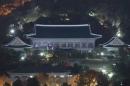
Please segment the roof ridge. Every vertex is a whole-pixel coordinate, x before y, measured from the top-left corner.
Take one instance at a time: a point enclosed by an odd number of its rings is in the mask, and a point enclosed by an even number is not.
[[[39,24],[35,24],[35,26],[39,26],[48,27],[77,27],[86,26],[90,26],[90,24],[77,24],[73,25],[75,24],[71,25],[49,25]]]
[[[26,43],[17,36],[15,37],[14,37],[12,41],[11,41],[7,44],[4,46],[11,46],[16,44],[16,46],[23,45],[29,45]]]
[[[124,43],[120,38],[117,37],[113,37],[105,43],[103,45],[104,47],[109,45],[125,45],[125,41]],[[115,43],[116,44],[114,44],[114,43]]]

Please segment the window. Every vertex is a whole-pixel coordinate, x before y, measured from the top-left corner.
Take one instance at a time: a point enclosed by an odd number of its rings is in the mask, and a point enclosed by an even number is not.
[[[57,48],[59,48],[59,43],[54,43],[54,46]]]
[[[87,48],[87,43],[82,43],[82,48]]]
[[[75,48],[80,48],[80,43],[78,42],[79,43],[75,43]]]
[[[73,43],[68,43],[68,47],[71,48],[73,48]]]
[[[40,47],[41,46],[41,42],[40,41],[37,43]]]
[[[47,43],[45,42],[41,42],[41,46],[39,46],[43,48],[47,47]]]
[[[61,47],[66,48],[66,43],[62,43],[61,46]]]
[[[50,51],[52,49],[53,45],[52,43],[48,43],[47,49],[48,48]]]
[[[35,42],[34,47],[37,48],[38,46],[37,42],[36,44]]]
[[[94,48],[94,44],[93,43],[89,43],[88,46],[88,48]]]

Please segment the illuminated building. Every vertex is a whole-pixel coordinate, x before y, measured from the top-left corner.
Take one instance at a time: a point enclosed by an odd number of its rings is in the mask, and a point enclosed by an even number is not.
[[[22,6],[26,3],[32,1],[30,0],[1,0],[0,3],[1,3],[0,6],[0,16],[7,16],[11,14],[16,8]]]
[[[19,37],[15,37],[12,41],[5,45],[4,44],[5,47],[13,49],[17,51],[24,51],[24,48],[30,48],[31,46],[22,41]]]
[[[119,37],[115,36],[113,37],[108,41],[102,45],[104,48],[105,48],[109,51],[117,51],[119,47],[128,47],[129,45],[124,43]]]
[[[95,47],[95,41],[103,36],[96,34],[95,34],[91,32],[91,29],[89,24],[73,25],[48,25],[36,24],[34,25],[35,33],[31,34],[27,34],[27,36],[30,40],[31,39],[32,44],[31,44],[33,48],[38,49],[52,50],[57,48],[64,49],[73,49],[80,50],[82,52],[88,52],[94,49]]]

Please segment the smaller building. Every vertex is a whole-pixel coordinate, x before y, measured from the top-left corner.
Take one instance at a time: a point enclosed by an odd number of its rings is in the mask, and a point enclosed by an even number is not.
[[[129,47],[129,45],[124,43],[119,37],[115,36],[113,37],[107,42],[103,44],[102,43],[102,47],[106,49],[107,51],[103,54],[105,54],[105,56],[112,58],[110,59],[115,59],[120,58],[121,54],[121,52],[126,51],[125,52],[127,53],[129,51],[127,51]],[[122,50],[123,50],[124,51],[122,51]]]
[[[113,37],[108,41],[102,45],[103,47],[104,48],[105,48],[109,51],[116,51],[120,48],[118,47],[128,47],[129,45],[124,43],[119,37],[115,36]]]
[[[26,48],[31,48],[31,45],[29,45],[21,40],[19,37],[14,37],[14,39],[5,45],[4,46],[8,48],[13,49],[17,51],[23,51],[25,47]]]

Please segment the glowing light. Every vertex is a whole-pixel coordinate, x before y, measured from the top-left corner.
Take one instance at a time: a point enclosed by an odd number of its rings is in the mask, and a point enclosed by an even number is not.
[[[13,29],[11,29],[10,32],[11,34],[15,34],[15,30]]]
[[[12,13],[12,11],[16,9],[18,7],[22,6],[26,3],[32,1],[30,0],[15,0],[11,3],[8,3],[0,6],[0,16],[6,16]]]
[[[68,75],[68,77],[72,77],[72,75]]]
[[[61,78],[64,78],[66,76],[64,75],[60,75]]]
[[[46,54],[43,52],[42,52],[38,55],[43,56]]]
[[[92,11],[90,11],[89,13],[90,14],[88,15],[93,17],[97,15]]]
[[[117,37],[122,37],[122,34],[120,30],[118,30],[118,32],[116,34]]]
[[[67,21],[71,20],[69,18],[65,18],[66,22]]]
[[[25,59],[25,57],[23,56],[19,59],[22,61],[26,60]]]
[[[111,64],[114,66],[116,66],[116,63],[113,63],[115,64]]]
[[[100,56],[104,56],[104,52],[99,53],[102,55]]]
[[[46,54],[46,58],[52,57],[54,55],[52,54]]]
[[[32,78],[35,76],[31,75],[28,77]]]
[[[120,85],[121,86],[125,85],[121,82]]]
[[[111,78],[113,77],[114,73],[112,73],[112,72],[108,74],[108,77]]]
[[[122,36],[121,33],[117,33],[117,36],[120,37]]]
[[[103,74],[107,74],[107,70],[103,69],[101,69],[101,71]]]

